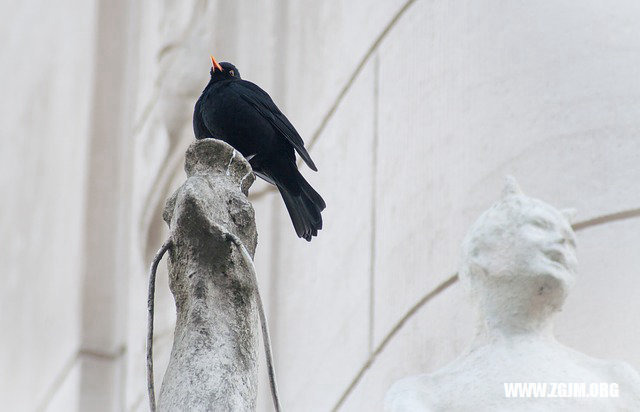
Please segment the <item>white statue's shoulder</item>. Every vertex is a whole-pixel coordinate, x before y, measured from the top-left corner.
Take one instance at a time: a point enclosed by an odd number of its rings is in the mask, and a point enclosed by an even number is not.
[[[632,386],[637,397],[640,397],[640,373],[629,364],[623,361],[606,359],[601,359],[592,357],[569,347],[560,344],[558,345],[564,352],[565,358],[569,359],[578,364],[583,365],[596,373],[603,382],[624,382]]]
[[[621,361],[609,361],[609,369],[614,379],[617,378],[621,380],[624,380],[638,384],[638,387],[640,387],[640,374],[632,366],[625,362]]]
[[[424,374],[405,378],[394,383],[388,391],[385,397],[384,406],[385,412],[408,412],[413,411],[428,412],[434,410],[429,406],[434,404],[436,400],[433,395],[433,391],[429,390],[433,387],[433,380],[430,374]]]
[[[620,390],[621,394],[620,396],[634,401],[634,405],[640,405],[640,375],[637,370],[627,363],[622,361],[610,361],[608,367],[608,371],[610,375],[610,382],[615,382],[620,383]]]

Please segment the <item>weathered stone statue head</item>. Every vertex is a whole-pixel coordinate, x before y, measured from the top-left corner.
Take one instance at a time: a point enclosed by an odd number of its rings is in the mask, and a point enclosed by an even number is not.
[[[568,220],[572,214],[569,210],[562,212],[539,200],[528,197],[521,192],[513,178],[508,178],[502,198],[479,217],[468,233],[463,244],[462,261],[460,277],[469,288],[480,309],[480,313],[485,327],[511,332],[528,331],[545,326],[551,315],[561,308],[576,275],[575,236]]]

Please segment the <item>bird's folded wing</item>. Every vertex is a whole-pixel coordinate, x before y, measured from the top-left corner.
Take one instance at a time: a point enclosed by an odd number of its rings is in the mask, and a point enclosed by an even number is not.
[[[309,154],[305,148],[303,140],[293,126],[282,112],[278,108],[268,94],[258,86],[248,81],[237,81],[229,84],[229,88],[239,95],[240,97],[248,103],[265,118],[292,144],[294,148],[305,162],[312,170],[317,171],[317,169]]]

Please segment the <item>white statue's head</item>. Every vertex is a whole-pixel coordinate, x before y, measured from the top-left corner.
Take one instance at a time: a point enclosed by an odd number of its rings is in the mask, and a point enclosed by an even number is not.
[[[569,221],[574,211],[560,211],[541,201],[524,195],[513,178],[508,178],[502,199],[481,215],[468,232],[463,244],[462,263],[459,274],[462,281],[469,286],[473,296],[477,299],[485,316],[497,323],[508,323],[510,327],[531,329],[560,309],[575,278],[577,266],[575,251],[575,236]],[[534,325],[518,324],[530,322]]]

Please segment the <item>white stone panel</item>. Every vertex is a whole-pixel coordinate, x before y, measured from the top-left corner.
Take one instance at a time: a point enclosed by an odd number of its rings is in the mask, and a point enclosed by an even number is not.
[[[456,282],[429,301],[412,317],[406,323],[377,357],[338,410],[343,411],[382,411],[385,394],[393,382],[404,377],[436,370],[454,359],[465,350],[472,339],[475,326],[475,314],[466,292],[460,283]]]
[[[276,294],[271,296],[274,329],[275,356],[283,407],[290,410],[327,411],[349,381],[352,374],[367,357],[370,339],[369,330],[370,266],[371,262],[370,247],[372,207],[373,135],[373,95],[374,75],[372,67],[367,67],[359,77],[312,153],[319,170],[317,174],[303,170],[308,180],[325,199],[328,208],[322,213],[325,224],[319,235],[309,243],[297,237],[283,203],[278,198],[280,239],[272,247],[278,258],[274,290]]]
[[[447,274],[457,270],[459,245],[469,224],[495,199],[505,174],[514,174],[527,193],[558,206],[576,206],[579,220],[640,205],[640,193],[627,189],[640,179],[637,169],[640,147],[637,137],[640,87],[636,69],[640,63],[640,55],[635,52],[640,29],[634,22],[640,11],[633,1],[613,9],[600,2],[580,3],[566,1],[549,3],[416,2],[380,46],[379,131],[377,226],[375,294],[375,343],[379,341],[407,309]]]
[[[2,262],[0,296],[0,353],[2,400],[0,406],[3,410],[34,410],[56,384],[56,379],[79,345],[80,333],[80,293],[82,277],[86,157],[86,136],[89,131],[94,47],[95,1],[67,1],[62,3],[44,2],[4,2],[0,8],[0,87],[3,97],[0,101],[0,190],[3,199],[0,205],[0,258]]]
[[[270,328],[274,325],[273,313],[271,311],[273,303],[271,298],[273,285],[272,268],[275,258],[272,253],[272,242],[278,235],[273,224],[274,214],[274,207],[281,207],[275,202],[281,200],[272,194],[251,201],[255,212],[256,224],[258,236],[258,244],[254,258],[259,287],[267,318]],[[258,357],[258,392],[257,411],[273,411],[265,358],[263,351],[262,335],[257,338],[260,339]],[[250,190],[250,192],[262,191],[267,185],[258,178]]]
[[[626,361],[640,372],[640,335],[638,331],[638,322],[640,318],[640,299],[638,299],[638,275],[640,271],[640,218],[633,218],[584,229],[577,233],[579,270],[576,284],[556,322],[556,334],[559,341],[591,356],[606,359]]]
[[[236,47],[232,56],[225,57],[225,60],[230,61],[236,65],[242,77],[260,86],[278,103],[282,101],[283,81],[286,72],[282,58],[285,52],[281,44],[285,23],[281,0],[271,0],[256,2],[252,0],[242,0],[236,2],[237,12],[236,22],[228,27],[235,38]]]
[[[108,357],[92,354],[85,354],[81,353],[79,360],[81,367],[80,396],[80,401],[78,407],[78,411],[112,412],[120,412],[124,407],[121,386],[124,380],[124,374],[125,370],[121,356]]]
[[[339,0],[319,1],[308,0],[306,1],[287,1],[285,38],[278,46],[286,50],[282,67],[286,74],[285,82],[286,96],[284,103],[290,119],[307,142],[319,127],[321,121],[328,112],[354,71],[397,12],[401,9],[406,1],[396,0],[372,3],[367,1],[343,1]]]
[[[45,404],[38,405],[38,407],[47,412],[72,412],[78,410],[79,405],[80,385],[80,362],[76,358],[70,370],[65,376],[61,376],[62,381],[54,389],[55,391],[52,395],[51,399],[47,399]]]

